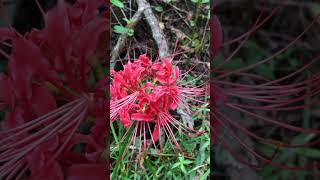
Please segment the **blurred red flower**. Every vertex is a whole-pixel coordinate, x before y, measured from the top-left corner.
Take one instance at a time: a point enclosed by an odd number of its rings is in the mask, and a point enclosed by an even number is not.
[[[12,28],[1,28],[0,33],[1,43],[11,48],[10,54],[1,49],[1,54],[8,58],[8,71],[0,75],[0,108],[5,111],[6,115],[1,127],[0,136],[0,177],[8,179],[53,179],[57,180],[61,179],[105,179],[106,174],[104,161],[101,154],[106,147],[104,138],[107,130],[105,118],[107,114],[105,110],[107,103],[105,96],[105,89],[107,85],[107,79],[96,69],[101,68],[100,58],[103,53],[99,47],[107,43],[101,38],[108,30],[108,19],[97,10],[105,2],[101,0],[78,0],[71,5],[62,0],[58,0],[56,6],[47,12],[42,11],[45,24],[43,29],[35,29],[23,35],[20,34]],[[89,76],[94,74],[95,83],[89,80]]]
[[[316,18],[294,39],[284,47],[268,57],[247,66],[230,70],[223,68],[240,50],[251,35],[277,12],[280,7],[275,7],[269,14],[261,12],[251,29],[238,37],[224,42],[223,35],[222,26],[217,16],[213,15],[211,22],[211,57],[215,65],[211,67],[211,114],[211,119],[212,131],[211,137],[212,143],[218,144],[225,148],[235,159],[253,168],[260,169],[270,164],[275,167],[288,170],[303,170],[314,167],[319,167],[314,158],[302,167],[291,166],[273,161],[281,148],[288,149],[305,147],[309,147],[319,143],[319,139],[315,138],[309,142],[301,144],[293,144],[289,141],[285,142],[280,139],[271,139],[260,134],[244,126],[232,115],[238,113],[255,121],[258,126],[272,125],[278,128],[288,131],[318,137],[320,133],[320,129],[314,129],[292,125],[269,114],[274,114],[283,112],[290,113],[296,112],[308,107],[305,103],[305,99],[312,98],[311,105],[316,105],[320,93],[319,78],[320,80],[319,72],[303,79],[297,80],[305,70],[317,62],[320,58],[319,54],[295,71],[273,80],[270,80],[252,71],[287,50],[291,47],[314,25],[318,18]],[[243,140],[239,134],[249,137],[255,142],[267,145],[273,149],[274,153],[270,155],[263,154]],[[230,137],[238,143],[241,149],[257,160],[257,162],[251,163],[243,154],[239,154],[237,150],[233,149],[231,144],[225,140],[226,137]],[[222,52],[224,46],[232,45],[236,45],[234,50],[225,58],[218,62],[217,54]],[[251,78],[252,82],[234,80],[236,79]],[[293,77],[296,80],[292,81]],[[224,133],[221,133],[222,129]]]

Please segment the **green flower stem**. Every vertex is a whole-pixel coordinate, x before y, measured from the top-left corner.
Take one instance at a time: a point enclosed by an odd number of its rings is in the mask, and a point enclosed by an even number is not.
[[[111,130],[113,135],[116,142],[117,145],[119,142],[119,141],[114,128],[113,123],[110,123]]]

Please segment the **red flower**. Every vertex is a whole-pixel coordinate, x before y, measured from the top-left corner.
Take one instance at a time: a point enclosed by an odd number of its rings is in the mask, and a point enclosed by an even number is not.
[[[104,3],[102,0],[79,0],[72,4],[68,4],[63,0],[57,0],[57,6],[44,14],[45,26],[42,30],[34,30],[24,35],[13,32],[12,28],[0,30],[0,41],[11,40],[11,44],[6,43],[12,50],[10,54],[0,51],[8,60],[8,72],[0,74],[0,106],[1,110],[5,108],[7,112],[0,133],[0,178],[14,178],[19,179],[23,177],[34,179],[53,179],[57,180],[66,178],[71,179],[83,178],[96,179],[103,179],[106,174],[103,168],[104,161],[100,156],[105,147],[104,137],[107,131],[105,119],[106,115],[105,108],[106,104],[105,89],[107,80],[101,75],[94,77],[97,82],[93,85],[88,82],[89,75],[95,71],[96,65],[100,65],[98,58],[102,56],[97,47],[100,42],[99,37],[108,30],[107,19],[97,13],[98,7]],[[86,130],[86,136],[78,129],[90,126],[90,130]],[[74,151],[77,145],[80,152]],[[86,145],[79,147],[81,143]]]
[[[130,140],[130,144],[135,144],[136,139],[139,135],[136,134],[140,133],[140,138],[143,138],[144,152],[147,151],[146,146],[152,145],[157,149],[156,144],[161,130],[163,130],[172,146],[175,144],[178,149],[183,152],[176,139],[171,128],[171,126],[175,129],[182,128],[185,132],[199,133],[194,130],[188,128],[175,118],[171,116],[170,111],[178,109],[184,110],[189,107],[186,99],[191,99],[194,97],[203,95],[205,88],[195,88],[197,87],[188,88],[178,84],[179,76],[179,71],[178,67],[173,68],[172,62],[170,62],[166,57],[152,64],[149,58],[145,55],[140,55],[139,59],[138,59],[133,62],[129,62],[125,65],[123,70],[118,72],[112,71],[112,82],[110,91],[112,99],[111,98],[110,114],[112,123],[119,118],[124,127],[130,129],[131,126],[136,126],[133,135]],[[151,136],[151,130],[152,132],[152,139],[147,141],[146,137],[148,131]],[[150,124],[156,125],[152,130]],[[138,161],[141,153],[139,149]],[[135,121],[136,125],[132,125]]]

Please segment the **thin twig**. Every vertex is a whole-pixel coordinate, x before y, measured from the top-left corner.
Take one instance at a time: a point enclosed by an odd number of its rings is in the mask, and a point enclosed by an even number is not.
[[[167,41],[162,32],[159,24],[160,24],[158,20],[155,16],[151,8],[150,3],[145,0],[137,0],[137,5],[138,3],[139,7],[143,7],[145,9],[144,12],[143,12],[150,27],[152,32],[153,37],[159,49],[159,56],[162,57],[169,57],[169,50]]]
[[[114,47],[111,53],[111,58],[110,63],[111,61],[111,66],[109,67],[113,68],[116,62],[116,57],[117,59],[119,55],[123,49],[123,47],[124,47],[128,37],[128,34],[126,33],[122,33],[124,34],[121,34],[118,40],[116,45]],[[141,19],[143,11],[144,11],[144,7],[143,6],[139,6],[138,10],[131,19],[131,22],[125,27],[128,29],[133,29],[139,20]]]
[[[134,29],[134,28],[137,23],[141,18],[143,13],[146,18],[146,20],[149,25],[152,32],[153,37],[159,49],[159,56],[162,57],[169,57],[169,50],[167,41],[163,34],[160,27],[159,22],[155,16],[151,8],[150,3],[144,0],[137,0],[138,8],[138,10],[131,19],[131,23],[130,23],[125,27],[129,29]],[[111,67],[114,67],[116,60],[119,56],[124,47],[128,37],[128,33],[123,33],[119,38],[111,53]]]

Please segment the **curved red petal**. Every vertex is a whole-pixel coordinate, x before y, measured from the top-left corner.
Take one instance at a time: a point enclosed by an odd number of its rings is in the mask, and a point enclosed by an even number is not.
[[[54,96],[45,88],[41,86],[36,85],[32,88],[33,90],[31,102],[31,106],[34,112],[37,116],[40,116],[46,114],[55,109],[56,109],[56,102]]]
[[[94,180],[103,180],[107,179],[106,174],[107,174],[104,165],[100,164],[75,164],[68,168],[67,175],[68,173],[67,178],[69,180],[89,180],[87,179]]]
[[[213,15],[213,17],[211,19],[211,37],[210,41],[211,53],[211,57],[214,58],[217,54],[222,45],[223,41],[223,34],[221,25],[219,20],[217,16]]]
[[[131,119],[134,120],[139,121],[143,121],[147,122],[150,121],[154,121],[155,117],[155,115],[147,114],[138,113],[134,113],[132,114],[131,115]]]

